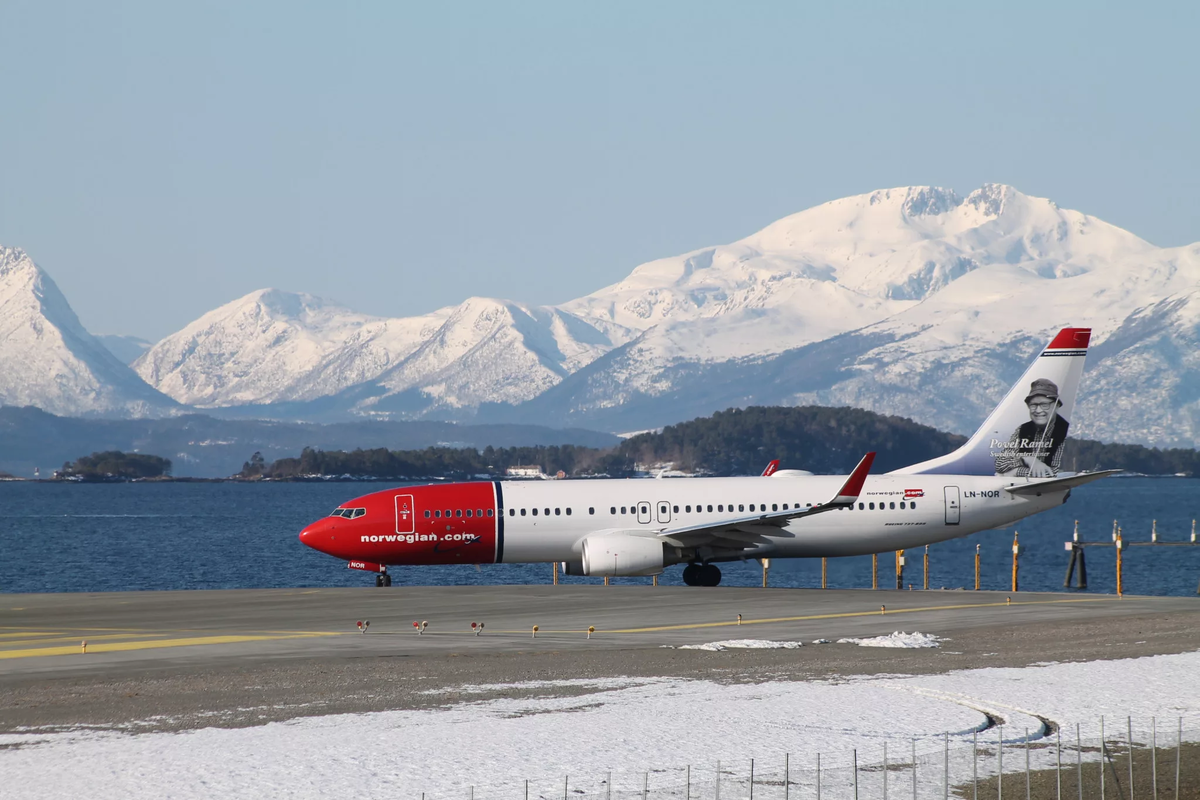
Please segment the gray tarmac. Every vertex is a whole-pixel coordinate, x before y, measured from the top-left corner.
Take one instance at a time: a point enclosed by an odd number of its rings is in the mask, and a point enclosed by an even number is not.
[[[503,686],[524,681],[662,675],[733,681],[824,678],[850,674],[929,673],[985,666],[1022,666],[1037,662],[1121,658],[1200,649],[1200,599],[954,591],[900,591],[544,585],[540,586],[431,587],[0,595],[0,732],[85,726],[127,730],[177,730],[209,726],[244,726],[308,715],[422,707],[526,693],[569,693],[586,689]],[[877,636],[898,630],[932,633],[947,639],[938,650],[899,650],[810,643],[814,640]],[[740,638],[804,641],[799,650],[678,651],[677,646]],[[460,692],[463,685],[499,685],[485,691]],[[473,635],[470,623],[485,623],[481,635]],[[357,621],[370,621],[366,634],[358,634]],[[429,622],[418,636],[412,622]]]

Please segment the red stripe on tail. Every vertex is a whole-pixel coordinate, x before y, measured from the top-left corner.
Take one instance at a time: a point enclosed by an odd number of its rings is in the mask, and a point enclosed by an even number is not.
[[[1086,349],[1089,345],[1091,328],[1063,328],[1056,336],[1049,345],[1047,349]]]

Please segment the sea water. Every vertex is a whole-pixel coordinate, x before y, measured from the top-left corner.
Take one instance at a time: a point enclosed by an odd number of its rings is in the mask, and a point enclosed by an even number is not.
[[[85,484],[0,482],[0,592],[86,592],[139,590],[373,586],[373,574],[345,569],[345,563],[299,544],[300,529],[352,497],[385,488],[381,483],[153,483]],[[1149,542],[1154,519],[1162,542],[1189,542],[1194,518],[1200,517],[1200,480],[1180,478],[1110,478],[1075,489],[1067,504],[1016,523],[1024,550],[1020,558],[1021,591],[1062,591],[1068,554],[1064,548],[1078,519],[1081,540],[1110,542],[1114,519],[1123,529],[1125,542]],[[1013,528],[983,532],[929,546],[929,588],[973,589],[975,545],[980,544],[983,589],[1011,589]],[[1124,554],[1124,590],[1131,594],[1195,596],[1200,578],[1200,545],[1193,547],[1130,547]],[[392,567],[393,583],[413,585],[543,584],[553,580],[550,564]],[[820,559],[776,559],[770,563],[769,584],[775,587],[820,587]],[[831,588],[870,588],[871,557],[828,559],[828,583]],[[1115,592],[1115,549],[1087,548],[1088,593]],[[721,565],[724,586],[760,586],[762,567],[754,560]],[[903,586],[923,587],[923,547],[907,550]],[[895,588],[895,560],[891,552],[879,554],[879,588]],[[681,566],[673,566],[660,577],[660,584],[681,584]],[[601,579],[563,577],[563,583],[598,583]],[[650,583],[650,578],[619,578],[616,583]]]

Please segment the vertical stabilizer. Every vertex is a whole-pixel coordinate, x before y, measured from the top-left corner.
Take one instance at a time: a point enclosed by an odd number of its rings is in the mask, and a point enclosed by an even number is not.
[[[982,425],[961,448],[948,455],[897,470],[895,474],[940,474],[1003,475],[1015,477],[1048,478],[1058,474],[1091,332],[1089,328],[1064,328],[1053,339]]]

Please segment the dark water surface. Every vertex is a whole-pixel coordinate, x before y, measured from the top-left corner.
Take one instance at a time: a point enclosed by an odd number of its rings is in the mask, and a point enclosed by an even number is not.
[[[184,483],[95,485],[0,482],[0,592],[39,592],[357,586],[374,584],[372,575],[346,569],[344,563],[300,545],[297,535],[301,528],[347,499],[385,487],[379,484],[298,484]],[[1066,505],[1020,522],[1016,527],[1025,550],[1019,563],[1022,590],[1061,590],[1067,559],[1064,547],[1078,518],[1082,539],[1110,541],[1113,519],[1119,520],[1127,541],[1150,541],[1151,520],[1157,519],[1160,541],[1189,541],[1193,519],[1200,516],[1200,481],[1190,479],[1115,478],[1077,488]],[[982,544],[983,588],[1004,590],[1010,587],[1012,530],[985,532],[930,546],[930,588],[972,588],[975,543]],[[1195,595],[1200,577],[1200,547],[1133,547],[1125,552],[1125,590],[1132,594]],[[485,565],[480,568],[458,566],[393,568],[394,580],[401,584],[432,585],[550,583],[550,565]],[[769,577],[772,586],[819,587],[820,560],[773,560]],[[838,588],[869,588],[872,562],[868,556],[829,560],[829,585]],[[1088,548],[1089,593],[1115,592],[1115,552],[1110,548]],[[762,581],[758,562],[723,565],[723,585],[756,586]],[[921,588],[921,549],[909,550],[904,582]],[[879,555],[881,589],[895,587],[894,557],[889,553]],[[661,584],[680,584],[680,565],[662,575]],[[648,583],[650,578],[629,578],[618,583]],[[597,579],[563,578],[570,582],[601,582]]]

